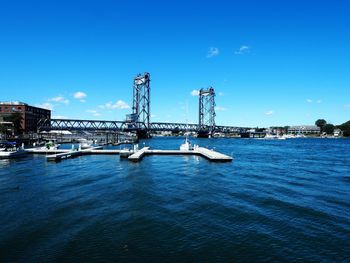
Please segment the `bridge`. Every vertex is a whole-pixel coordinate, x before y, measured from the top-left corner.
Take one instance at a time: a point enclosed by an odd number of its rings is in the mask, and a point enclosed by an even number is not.
[[[38,124],[40,131],[61,130],[78,131],[91,131],[126,132],[130,132],[147,129],[146,128],[143,122],[130,123],[126,121],[114,121],[92,120],[61,119],[41,119]],[[195,124],[175,123],[171,123],[153,122],[149,124],[147,130],[151,132],[160,132],[164,131],[177,132],[197,132],[203,131],[203,125]],[[216,126],[212,131],[213,133],[217,132],[222,133],[243,133],[247,132],[250,128],[237,127],[229,126]]]
[[[85,131],[96,132],[100,131],[113,132],[136,132],[139,138],[148,138],[152,132],[160,132],[164,131],[177,132],[196,132],[199,137],[208,137],[216,133],[224,133],[245,134],[251,129],[244,127],[224,126],[216,125],[215,120],[216,115],[215,110],[215,92],[213,86],[206,89],[201,89],[198,96],[199,100],[198,124],[174,123],[150,122],[151,113],[150,108],[150,74],[146,72],[143,74],[139,74],[134,78],[133,85],[133,92],[132,113],[127,115],[124,121],[81,120],[73,119],[41,119],[38,123],[38,131],[62,130],[77,131]]]

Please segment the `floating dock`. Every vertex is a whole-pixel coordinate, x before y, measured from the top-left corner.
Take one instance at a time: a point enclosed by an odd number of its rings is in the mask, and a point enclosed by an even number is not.
[[[144,156],[151,155],[194,155],[203,157],[213,162],[230,162],[234,159],[229,156],[220,153],[203,147],[198,147],[193,150],[152,150],[148,147],[143,147],[142,149],[134,151],[126,158],[130,161],[134,162],[138,162],[142,160]],[[25,150],[29,153],[38,154],[46,154],[46,159],[49,161],[58,161],[83,155],[99,154],[106,155],[119,155],[124,150],[103,150],[101,146],[80,150],[68,150],[64,149],[50,150],[33,148]]]
[[[142,160],[142,158],[146,155],[194,155],[201,156],[213,162],[230,162],[234,159],[232,157],[222,154],[213,150],[209,150],[209,149],[201,147],[197,147],[196,149],[192,150],[154,150],[144,149],[148,147],[146,147],[136,152],[128,158],[130,160],[136,162]]]
[[[128,160],[135,162],[137,162],[141,160],[149,149],[149,147],[143,147],[143,148],[135,152],[131,155],[128,158]]]

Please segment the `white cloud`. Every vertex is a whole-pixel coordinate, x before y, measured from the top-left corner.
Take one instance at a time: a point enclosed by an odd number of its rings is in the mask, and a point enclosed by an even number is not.
[[[59,115],[55,115],[51,117],[54,119],[67,119],[67,117],[65,116]]]
[[[208,51],[207,58],[211,58],[215,56],[219,55],[219,49],[214,47],[211,47]]]
[[[223,96],[223,92],[219,92],[218,94],[219,96]]]
[[[69,100],[64,98],[63,96],[59,96],[55,97],[48,99],[48,101],[55,102],[63,103],[64,104],[68,104],[69,102]]]
[[[94,116],[101,116],[101,114],[96,110],[86,110],[86,112],[90,113]]]
[[[225,107],[217,106],[215,108],[216,111],[226,111],[227,109]]]
[[[119,100],[115,103],[109,102],[103,105],[99,105],[99,108],[104,109],[129,109],[130,107],[127,103],[121,100]]]
[[[312,99],[307,99],[306,102],[311,103],[313,102]]]
[[[73,96],[74,98],[80,100],[80,102],[84,102],[86,101],[85,99],[87,96],[87,94],[83,92],[79,91],[77,92],[75,92]]]
[[[270,111],[265,112],[265,115],[270,116],[274,114],[274,111],[270,110]]]
[[[246,45],[242,45],[239,49],[235,51],[236,56],[237,55],[241,55],[244,54],[249,53],[250,49],[250,47]]]
[[[50,103],[46,102],[47,103],[38,104],[34,105],[37,107],[46,109],[51,110],[55,109],[54,108],[54,105]]]
[[[193,96],[198,96],[199,94],[199,90],[195,90],[197,89],[193,90],[192,90],[190,94]]]

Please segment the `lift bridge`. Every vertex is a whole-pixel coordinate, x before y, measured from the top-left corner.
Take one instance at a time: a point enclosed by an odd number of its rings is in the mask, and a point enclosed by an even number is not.
[[[139,74],[134,78],[133,85],[133,92],[132,113],[127,115],[125,120],[121,121],[84,120],[72,119],[41,119],[38,123],[38,131],[62,130],[77,131],[104,132],[136,132],[139,138],[148,138],[151,132],[156,132],[169,131],[174,133],[181,132],[196,132],[199,137],[210,137],[214,132],[227,133],[243,134],[247,132],[249,128],[215,125],[215,92],[213,87],[199,90],[199,117],[198,124],[176,123],[150,122],[151,113],[150,106],[150,73]]]

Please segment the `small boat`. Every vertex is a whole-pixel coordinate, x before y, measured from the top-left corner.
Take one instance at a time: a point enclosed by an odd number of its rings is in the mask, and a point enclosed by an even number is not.
[[[44,146],[40,147],[41,150],[55,150],[59,149],[60,145],[61,144],[57,144],[54,140],[49,140],[51,141],[47,141]]]
[[[183,151],[189,151],[194,149],[194,148],[191,143],[189,139],[187,138],[189,137],[186,137],[184,143],[180,145],[180,150]]]
[[[8,142],[1,142],[0,145],[0,158],[13,158],[22,156],[26,154],[27,152],[22,148],[24,147],[18,147],[17,148],[16,143]]]
[[[79,140],[78,138],[79,145],[80,143],[80,148],[83,149],[88,149],[94,147],[92,146],[93,142],[94,141],[90,141],[84,138],[80,138]]]
[[[263,137],[263,139],[272,140],[278,139],[278,135],[267,133],[265,137]]]

